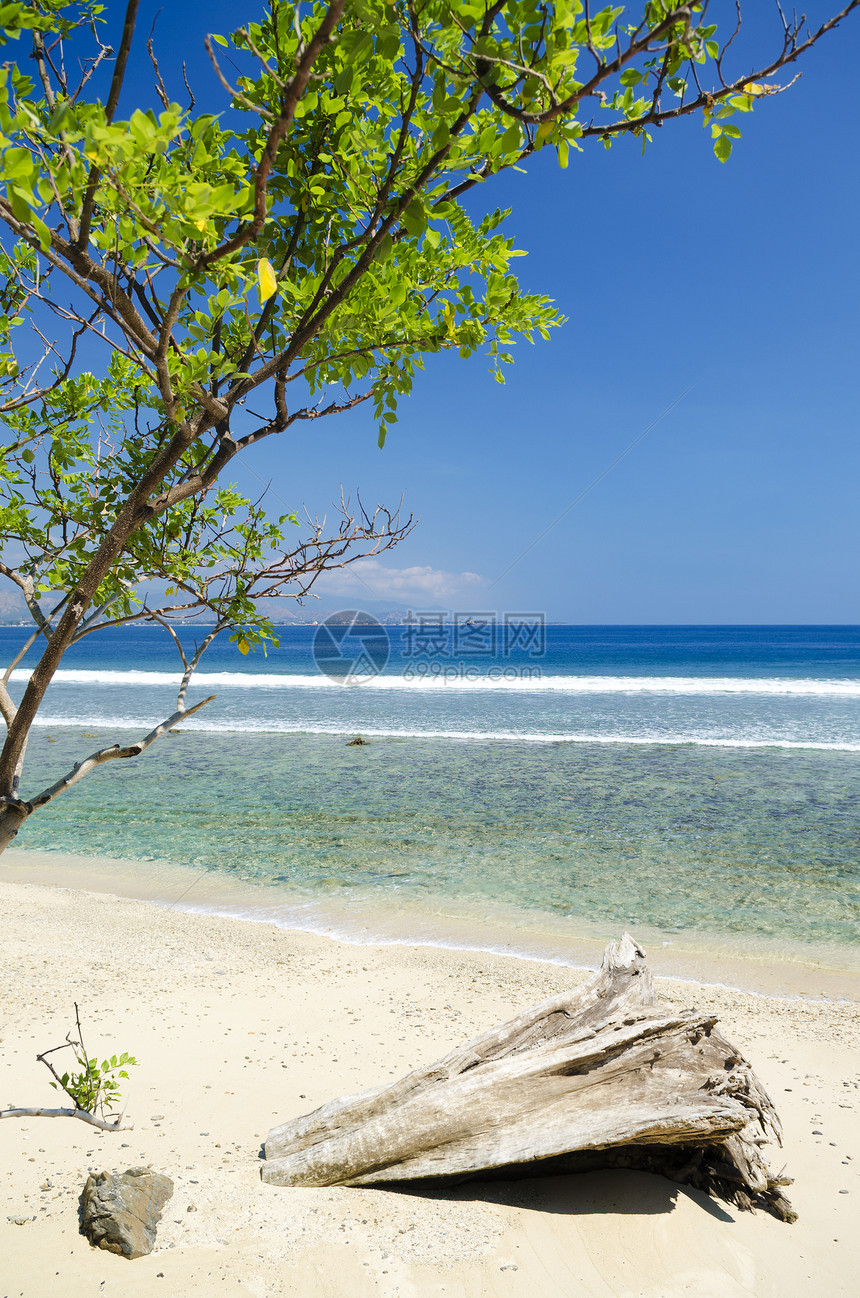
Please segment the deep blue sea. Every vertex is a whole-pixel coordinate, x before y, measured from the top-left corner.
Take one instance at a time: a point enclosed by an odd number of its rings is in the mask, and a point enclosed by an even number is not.
[[[435,624],[432,617],[381,633],[360,630],[322,646],[315,627],[282,627],[280,648],[244,656],[224,640],[209,649],[190,689],[189,703],[214,693],[216,699],[139,759],[107,765],[31,819],[17,845],[193,867],[212,879],[254,881],[318,913],[354,899],[416,914],[442,904],[530,918],[585,918],[595,923],[847,947],[860,938],[860,627],[574,627],[496,624],[476,615],[463,627]],[[180,669],[173,643],[160,629],[142,628],[89,637],[66,656],[31,741],[23,794],[30,797],[93,749],[141,735],[173,711]],[[7,663],[26,632],[2,627],[0,641]],[[13,691],[24,688],[26,662],[13,676]],[[337,676],[338,653],[351,674]],[[358,734],[369,743],[346,746]]]

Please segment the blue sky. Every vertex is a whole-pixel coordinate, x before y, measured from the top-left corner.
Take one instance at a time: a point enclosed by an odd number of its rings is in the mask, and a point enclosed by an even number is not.
[[[799,83],[740,120],[745,134],[726,166],[715,159],[700,120],[682,121],[659,132],[644,158],[633,140],[607,151],[595,142],[562,173],[549,155],[536,158],[525,175],[504,176],[478,190],[474,202],[513,207],[507,229],[530,255],[515,264],[526,288],[551,294],[569,320],[549,343],[518,346],[506,387],[494,383],[483,360],[433,356],[381,452],[370,411],[316,423],[260,447],[234,476],[244,489],[257,490],[261,475],[289,505],[324,512],[343,485],[369,503],[405,501],[421,522],[411,538],[357,578],[330,582],[326,603],[386,599],[401,605],[543,610],[553,620],[587,623],[860,622],[858,567],[858,202],[856,66],[860,57],[860,15],[854,15],[798,65]],[[217,92],[201,49],[205,30],[227,31],[254,14],[253,6],[195,2],[159,16],[155,41],[172,91],[181,55],[209,101]],[[750,0],[738,70],[778,48],[780,31],[775,5]],[[691,384],[693,389],[553,530],[488,591],[490,585],[616,456]],[[807,10],[812,25],[838,8],[817,2]],[[141,64],[133,69],[132,92],[151,79]],[[157,4],[145,4],[139,26],[148,29]]]

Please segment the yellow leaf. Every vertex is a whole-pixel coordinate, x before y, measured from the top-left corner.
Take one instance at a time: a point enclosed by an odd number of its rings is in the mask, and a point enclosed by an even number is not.
[[[277,292],[277,281],[273,267],[268,259],[263,258],[258,261],[257,269],[260,299],[264,303]]]
[[[765,93],[765,87],[753,82],[744,84],[743,88],[743,92],[749,95],[755,96],[760,95]]]
[[[201,218],[194,222],[197,229],[201,232],[205,232],[206,228],[206,221]]]
[[[248,641],[244,638],[240,638],[237,642],[237,646],[241,654],[246,655],[249,653],[250,647]]]

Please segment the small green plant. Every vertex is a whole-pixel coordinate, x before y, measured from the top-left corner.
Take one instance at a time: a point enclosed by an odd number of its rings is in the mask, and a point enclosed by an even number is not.
[[[119,1080],[128,1078],[127,1067],[136,1065],[137,1060],[126,1052],[118,1056],[113,1055],[99,1064],[97,1057],[89,1057],[84,1044],[78,1007],[75,1002],[75,1011],[77,1035],[71,1030],[62,1045],[37,1055],[37,1059],[48,1068],[54,1079],[50,1084],[55,1089],[60,1089],[66,1093],[78,1109],[95,1116],[106,1117],[109,1112],[118,1106],[121,1096]],[[47,1059],[47,1055],[68,1048],[72,1049],[79,1071],[67,1071],[61,1075]]]
[[[119,1078],[129,1078],[124,1066],[136,1064],[136,1059],[124,1052],[119,1058],[115,1055],[99,1064],[95,1058],[87,1060],[79,1055],[78,1062],[84,1066],[79,1073],[65,1073],[57,1080],[50,1083],[53,1088],[61,1087],[75,1102],[78,1108],[91,1113],[110,1111],[117,1106],[120,1098]]]

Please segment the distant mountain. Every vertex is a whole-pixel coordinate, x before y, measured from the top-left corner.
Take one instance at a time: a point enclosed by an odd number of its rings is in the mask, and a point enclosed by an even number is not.
[[[0,625],[13,625],[23,620],[29,621],[29,613],[23,595],[17,590],[8,588],[0,590]]]
[[[387,625],[398,625],[404,621],[409,611],[408,607],[395,605],[387,601],[345,596],[341,597],[321,596],[320,599],[309,599],[301,606],[290,598],[282,597],[263,602],[261,608],[266,611],[275,623],[281,625],[314,625],[336,614],[351,611],[368,614]],[[13,588],[0,589],[0,625],[14,625],[22,621],[30,622],[30,616],[23,596]],[[156,606],[163,595],[154,582],[142,588],[148,593],[151,602]],[[422,605],[422,611],[428,611],[426,606]]]
[[[367,614],[386,625],[398,625],[404,621],[409,611],[408,607],[395,605],[387,601],[345,596],[337,598],[324,595],[317,599],[310,599],[302,606],[287,598],[273,600],[267,608],[274,623],[285,625],[314,625],[334,616],[355,612]],[[343,622],[344,616],[337,619]]]

